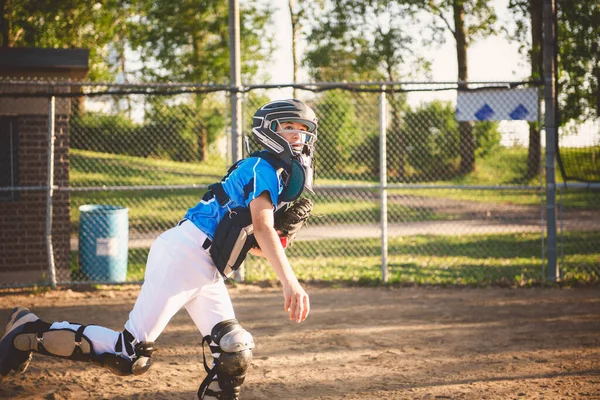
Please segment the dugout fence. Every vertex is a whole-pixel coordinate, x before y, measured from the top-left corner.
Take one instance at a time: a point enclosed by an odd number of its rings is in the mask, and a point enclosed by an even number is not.
[[[488,116],[472,122],[456,119],[457,83],[382,82],[377,83],[246,86],[242,91],[243,134],[249,136],[253,111],[271,99],[297,97],[311,105],[320,117],[313,218],[287,253],[299,278],[308,281],[452,285],[536,285],[546,281],[546,193],[556,191],[558,201],[559,263],[561,280],[575,283],[597,282],[600,271],[600,200],[598,183],[561,182],[553,188],[545,187],[543,126],[539,113],[536,121],[495,121]],[[230,87],[221,85],[159,84],[127,85],[72,82],[4,81],[0,85],[0,98],[9,109],[0,116],[2,152],[0,195],[2,240],[0,255],[3,287],[106,283],[103,272],[81,267],[82,251],[94,251],[99,258],[118,252],[119,241],[101,240],[101,250],[80,248],[80,206],[105,205],[128,209],[127,254],[127,283],[141,283],[148,249],[159,233],[173,226],[201,198],[208,185],[221,178],[232,161],[231,148]],[[509,90],[537,86],[512,82],[471,83],[471,90],[489,90],[496,104],[510,103]],[[250,256],[245,264],[245,278],[250,281],[274,280],[275,276],[264,260]],[[572,154],[579,154],[582,168],[594,168],[593,147],[578,146],[571,137],[572,146],[564,146]],[[582,142],[597,143],[598,131],[582,131]]]

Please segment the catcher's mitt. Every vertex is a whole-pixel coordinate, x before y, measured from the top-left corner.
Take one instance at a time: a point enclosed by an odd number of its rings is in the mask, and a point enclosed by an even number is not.
[[[274,227],[279,232],[282,239],[286,239],[281,241],[285,248],[291,240],[292,241],[311,215],[313,205],[312,201],[308,198],[303,197],[290,204],[285,207],[283,207],[275,213],[275,220]]]

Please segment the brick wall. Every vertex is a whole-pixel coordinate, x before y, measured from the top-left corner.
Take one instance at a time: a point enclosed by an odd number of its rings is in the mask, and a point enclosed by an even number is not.
[[[19,191],[17,201],[0,203],[0,285],[9,286],[18,284],[45,283],[49,282],[46,236],[46,213],[47,207],[45,190]],[[17,120],[18,138],[18,186],[47,186],[48,140],[48,115],[19,115]],[[69,260],[70,256],[69,237],[70,232],[69,211],[69,192],[55,191],[53,198],[53,227],[52,234],[57,281],[69,281]],[[67,187],[69,182],[69,165],[68,150],[69,146],[68,119],[67,115],[57,115],[55,119],[55,133],[54,182],[56,186]]]

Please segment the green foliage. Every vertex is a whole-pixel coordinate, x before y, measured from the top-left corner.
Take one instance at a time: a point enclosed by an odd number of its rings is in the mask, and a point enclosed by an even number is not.
[[[197,112],[196,108],[193,103],[188,103],[168,104],[159,98],[155,98],[153,102],[153,106],[147,116],[148,125],[151,130],[157,133],[153,139],[155,148],[152,154],[159,158],[177,161],[190,161],[198,158],[198,150],[199,152],[198,140],[201,135],[204,128],[203,124],[194,117]]]
[[[328,122],[319,127],[317,146],[318,173],[325,177],[338,175],[348,163],[356,144],[360,142],[365,132],[360,129],[359,117],[356,113],[355,103],[352,96],[340,96],[339,93],[330,91],[325,93],[313,106],[319,120]]]
[[[407,146],[406,161],[412,170],[411,180],[426,181],[446,179],[456,174],[456,167],[459,155],[458,148],[458,124],[455,118],[454,109],[449,102],[436,101],[422,105],[415,110],[409,110],[404,117],[403,127],[400,133],[403,137],[403,142]],[[394,144],[402,141],[392,137],[389,145],[391,153],[398,153],[402,149],[394,148]]]
[[[229,80],[229,52],[228,3],[217,0],[188,0],[180,1],[158,0],[110,0],[106,1],[68,0],[61,1],[41,0],[7,1],[3,17],[8,27],[6,47],[81,48],[90,48],[90,71],[87,78],[92,81],[113,81],[120,74],[125,74],[125,78],[135,71],[125,71],[126,59],[126,48],[140,51],[142,64],[139,77],[143,80],[193,82],[222,84]],[[267,33],[265,28],[272,14],[269,7],[246,2],[240,6],[240,36],[242,60],[242,71],[245,79],[250,80],[257,76],[259,64],[266,60],[272,50],[272,36]]]
[[[560,117],[561,126],[572,120],[576,120],[580,122],[600,118],[600,4],[596,1],[589,2],[581,1],[557,0],[558,39],[558,85],[557,89],[559,102],[561,106]]]
[[[174,103],[162,97],[153,97],[147,111],[143,124],[136,124],[122,112],[115,115],[110,115],[97,112],[88,112],[72,117],[70,123],[72,147],[78,149],[89,150],[106,153],[121,154],[142,157],[150,157],[180,161],[202,161],[206,156],[201,152],[203,139],[211,143],[224,132],[225,119],[217,105],[201,107],[193,102]]]
[[[576,148],[560,147],[560,156],[562,160],[568,167],[570,173],[575,175],[580,179],[590,182],[600,182],[600,146],[590,146],[583,148]]]
[[[600,66],[600,43],[598,39],[600,35],[600,6],[597,1],[588,2],[584,1],[556,0],[557,22],[557,45],[558,55],[557,59],[558,79],[557,89],[560,112],[560,123],[562,127],[572,121],[582,122],[600,117]],[[534,0],[510,0],[509,9],[513,14],[516,24],[515,33],[511,32],[509,36],[522,44],[520,51],[532,54],[537,54],[534,50],[525,45],[530,42],[528,29],[535,23],[534,18],[542,18],[541,12],[542,4],[537,5],[536,12],[532,12]],[[538,4],[542,0],[536,0]]]
[[[195,82],[221,84],[229,81],[229,48],[228,3],[220,0],[204,0],[199,2],[195,0],[174,1],[168,0],[136,0],[136,14],[140,18],[131,33],[132,48],[140,51],[143,65],[140,73],[145,80],[158,81]],[[245,78],[252,78],[257,74],[257,63],[266,60],[270,50],[271,36],[266,32],[265,27],[271,15],[270,9],[253,4],[244,3],[240,7],[240,42],[242,58],[242,72]]]
[[[108,153],[125,154],[144,157],[150,154],[152,150],[147,147],[152,143],[144,139],[145,133],[143,127],[135,124],[125,114],[110,115],[94,112],[88,112],[84,114],[71,117],[70,121],[71,147],[77,149],[91,150]]]
[[[117,50],[118,55],[122,55],[123,42],[128,28],[130,11],[129,0],[114,0],[102,1],[74,0],[55,1],[51,0],[6,0],[3,16],[7,27],[7,44],[0,38],[4,47],[74,48],[88,48],[90,52],[90,70],[88,74],[88,79],[94,81],[110,80],[116,73],[121,61],[119,57],[111,63],[109,59],[111,49]]]
[[[440,101],[434,101],[429,103],[425,103],[414,109],[408,108],[404,113],[399,123],[391,125],[388,129],[387,137],[388,169],[388,179],[393,182],[398,181],[408,182],[415,181],[435,181],[452,179],[458,175],[459,149],[459,128],[455,116],[455,109],[450,102]],[[500,145],[501,135],[498,129],[498,123],[486,121],[474,123],[474,133],[476,137],[476,153],[480,159],[489,156]],[[378,154],[379,136],[375,134],[366,138],[362,145],[358,147],[358,152]],[[373,175],[379,174],[378,157],[368,159],[370,163],[369,169],[374,172]],[[403,170],[403,174],[398,173]]]
[[[456,12],[462,12],[464,19],[462,22],[467,46],[471,45],[476,39],[488,37],[496,32],[498,28],[496,24],[498,19],[495,11],[494,6],[490,0],[432,0],[425,2],[420,2],[421,6],[426,10],[438,17],[438,23],[443,23],[447,29],[451,30],[455,37],[457,26],[451,26],[451,21],[456,21],[454,18]]]
[[[371,1],[337,0],[330,3],[323,9],[312,8],[313,13],[309,17],[317,22],[311,24],[311,30],[307,39],[309,46],[305,54],[304,63],[309,69],[310,74],[316,81],[367,81],[382,80],[397,81],[400,77],[400,66],[412,60],[418,66],[417,58],[413,56],[414,37],[409,35],[406,21],[413,17],[411,1]]]

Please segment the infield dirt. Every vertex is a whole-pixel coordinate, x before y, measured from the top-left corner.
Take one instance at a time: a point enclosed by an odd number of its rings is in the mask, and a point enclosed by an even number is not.
[[[263,288],[251,285],[239,285],[230,289],[238,319],[253,335],[256,343],[253,362],[242,390],[242,399],[541,399],[600,399],[600,290],[596,288],[559,289],[530,289],[352,288],[331,288],[306,286],[312,305],[310,316],[302,325],[290,322],[283,310],[283,298],[278,288]],[[158,350],[153,357],[154,365],[145,375],[133,377],[118,377],[94,365],[36,355],[26,374],[11,373],[0,384],[0,399],[195,399],[198,386],[205,374],[202,364],[201,337],[185,310],[180,310],[157,341]],[[0,321],[4,321],[14,306],[26,306],[48,322],[66,320],[87,324],[97,324],[121,330],[139,290],[139,286],[122,286],[90,291],[59,290],[33,294],[22,290],[0,290]]]

